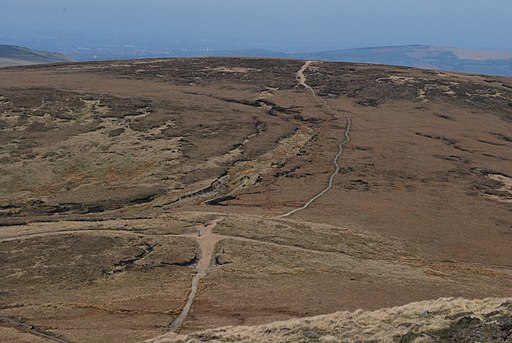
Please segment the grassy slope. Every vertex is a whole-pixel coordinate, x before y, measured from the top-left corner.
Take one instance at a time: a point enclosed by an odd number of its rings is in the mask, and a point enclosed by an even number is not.
[[[339,312],[332,314],[272,323],[267,325],[239,327],[227,327],[185,335],[167,334],[146,342],[150,343],[207,342],[398,342],[461,342],[467,338],[466,342],[487,341],[492,338],[496,342],[506,342],[506,334],[512,333],[508,325],[512,315],[512,299],[498,299],[470,300],[459,298],[443,298],[438,300],[413,303],[403,306],[371,311]],[[491,332],[485,333],[485,326],[499,325],[499,329],[490,330],[500,335],[503,330],[503,340]]]

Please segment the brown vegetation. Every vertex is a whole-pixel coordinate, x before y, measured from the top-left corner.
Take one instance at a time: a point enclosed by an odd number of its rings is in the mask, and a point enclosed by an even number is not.
[[[328,104],[328,108],[297,83],[296,75],[304,61],[219,58],[105,62],[16,68],[0,70],[0,308],[0,316],[12,322],[0,322],[0,335],[16,343],[33,334],[11,323],[20,319],[44,333],[71,342],[136,342],[163,334],[184,307],[202,252],[197,228],[222,217],[212,232],[217,239],[211,263],[199,283],[192,308],[179,333],[230,325],[250,325],[361,308],[371,310],[442,297],[510,297],[512,286],[512,209],[510,183],[512,175],[512,81],[508,79],[369,65],[313,62],[303,70],[308,86]],[[286,218],[276,217],[302,205],[326,187],[346,128],[348,115],[352,118],[351,142],[345,146],[331,189],[307,208]]]

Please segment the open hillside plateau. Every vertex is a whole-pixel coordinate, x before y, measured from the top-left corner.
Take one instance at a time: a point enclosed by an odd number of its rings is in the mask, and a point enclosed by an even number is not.
[[[478,326],[496,322],[510,331],[508,298],[512,296],[512,79],[377,65],[242,58],[196,58],[98,62],[28,66],[0,70],[0,337],[6,342],[139,342],[165,334],[154,342],[191,341],[412,341],[438,334],[451,317],[458,324],[466,311],[479,316]],[[472,302],[462,299],[425,302],[389,310],[378,309],[446,297],[497,298]],[[352,336],[338,336],[342,321],[357,323],[360,331]],[[206,331],[221,326],[267,325]],[[336,313],[328,317],[299,318]],[[375,330],[387,331],[383,338]],[[410,322],[425,319],[423,325]]]

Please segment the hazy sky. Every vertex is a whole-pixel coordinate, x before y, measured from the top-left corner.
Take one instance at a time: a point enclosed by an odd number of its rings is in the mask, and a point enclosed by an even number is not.
[[[0,43],[17,43],[24,44],[38,39],[42,42],[75,39],[99,44],[114,41],[124,44],[145,44],[176,47],[192,42],[203,42],[206,47],[218,48],[247,47],[270,47],[300,50],[344,48],[388,45],[417,44],[443,45],[461,47],[512,50],[512,0],[250,0],[0,0]]]

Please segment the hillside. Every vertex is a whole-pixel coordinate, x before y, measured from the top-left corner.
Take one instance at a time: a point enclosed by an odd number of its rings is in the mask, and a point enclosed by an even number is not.
[[[251,326],[360,309],[364,312],[446,297],[473,299],[510,298],[512,286],[512,78],[480,76],[390,66],[311,61],[240,58],[195,58],[191,59],[161,59],[31,66],[0,70],[0,321],[0,335],[6,342],[140,342],[171,332],[184,335],[225,326]],[[485,315],[503,299],[481,301],[482,310],[470,310]],[[441,300],[459,314],[465,305]],[[296,336],[305,321],[291,329]],[[436,330],[428,325],[417,330]]]
[[[0,45],[0,68],[6,67],[39,64],[59,62],[66,62],[73,61],[69,57],[59,54],[41,51],[29,50],[31,49],[16,46],[8,45]]]

